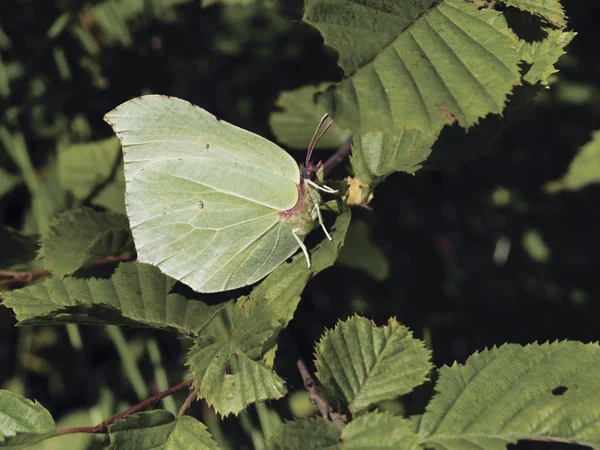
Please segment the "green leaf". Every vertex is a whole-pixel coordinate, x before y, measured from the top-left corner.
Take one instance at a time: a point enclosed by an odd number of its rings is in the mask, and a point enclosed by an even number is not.
[[[413,432],[411,422],[403,418],[393,416],[389,414],[372,412],[355,419],[348,424],[341,432],[331,423],[321,418],[288,422],[279,427],[268,448],[275,450],[326,450],[363,449],[415,450],[420,448],[418,436]]]
[[[212,439],[204,424],[189,416],[184,416],[176,420],[172,414],[164,410],[157,410],[148,412],[143,412],[128,416],[111,425],[108,432],[110,440],[109,450],[159,450],[186,450],[190,449],[207,450],[219,450],[218,446]]]
[[[92,279],[50,277],[43,282],[17,290],[3,293],[4,305],[13,309],[19,322],[23,325],[64,322],[99,324],[131,324],[175,330],[184,333],[198,334],[206,326],[226,307],[227,303],[211,306],[197,300],[188,299],[178,294],[168,293],[176,281],[164,275],[155,267],[141,263],[127,262],[119,265],[110,279]]]
[[[125,184],[121,154],[121,148],[119,140],[115,137],[87,143],[64,146],[58,148],[58,168],[60,180],[63,186],[72,193],[80,200],[87,200],[91,198],[92,204],[104,207],[114,212],[125,213]]]
[[[97,259],[129,253],[134,254],[135,249],[126,216],[109,212],[100,212],[87,208],[81,208],[74,210],[68,210],[58,215],[50,222],[48,232],[42,236],[39,256],[44,259],[45,267],[49,269],[56,275],[60,276],[72,274]]]
[[[569,165],[568,171],[564,176],[557,180],[549,182],[544,186],[546,192],[554,193],[566,190],[579,190],[591,184],[600,182],[600,130],[593,132],[591,141],[581,148]]]
[[[566,27],[566,18],[563,7],[560,2],[560,0],[501,0],[508,6],[512,6],[535,15],[545,18],[548,22],[557,27]]]
[[[600,347],[596,344],[587,344],[569,341],[541,344],[532,344],[524,347],[514,344],[508,344],[472,355],[464,365],[455,364],[441,369],[436,388],[437,394],[429,404],[419,423],[418,432],[424,445],[430,448],[449,450],[471,448],[483,448],[491,450],[505,449],[508,444],[523,440],[570,443],[600,448],[600,407],[597,401],[600,394]]]
[[[508,95],[514,86],[520,83],[517,48],[518,38],[507,27],[502,13],[493,9],[479,10],[480,4],[458,0],[422,0],[401,2],[341,0],[332,1],[308,0],[305,7],[304,20],[319,29],[326,42],[340,53],[339,63],[349,77],[333,88],[320,95],[318,103],[329,112],[339,126],[350,129],[354,135],[370,132],[402,130],[412,128],[435,134],[445,124],[456,121],[467,129],[489,113],[501,113]]]
[[[354,220],[351,224],[348,231],[344,245],[341,250],[337,262],[342,265],[363,271],[376,280],[382,281],[388,278],[390,273],[390,268],[389,263],[383,251],[373,242],[370,228],[364,221]]]
[[[282,92],[274,105],[280,110],[271,113],[269,120],[270,127],[278,142],[295,149],[306,149],[317,125],[325,112],[323,108],[317,107],[314,98],[317,92],[323,90],[332,83],[326,82],[314,86],[310,85],[291,90]],[[334,124],[321,139],[317,148],[338,148],[350,135],[349,131],[340,129]]]
[[[344,322],[339,322],[333,330],[327,331],[316,347],[316,357],[317,377],[325,386],[348,405],[348,409],[354,414],[360,413],[372,405],[380,401],[394,398],[407,393],[427,380],[427,374],[431,370],[430,353],[424,346],[423,342],[415,339],[407,328],[402,326],[394,319],[390,319],[387,326],[377,327],[366,318],[355,316]]]
[[[299,420],[282,424],[277,430],[266,448],[274,450],[330,450],[339,449],[338,444],[341,434],[339,430],[330,422],[322,418],[315,418],[306,420]]]
[[[230,335],[224,337],[210,336],[197,340],[189,352],[186,363],[190,368],[198,397],[203,399],[221,415],[237,414],[251,403],[282,397],[287,391],[284,381],[262,361],[265,344],[271,340],[276,330],[280,329],[279,321],[273,319],[267,306],[257,305],[249,312],[239,306],[231,309],[230,324]]]
[[[345,240],[346,233],[350,224],[351,214],[349,208],[345,208],[337,218],[331,232],[332,241],[325,240],[311,250],[312,268],[308,269],[302,254],[298,254],[280,266],[274,271],[252,291],[247,300],[243,303],[245,308],[250,311],[254,305],[262,305],[264,313],[270,315],[273,320],[278,322],[279,326],[271,337],[272,347],[265,346],[264,361],[271,367],[275,356],[276,346],[276,339],[280,331],[286,327],[292,318],[300,300],[300,296],[310,278],[334,264]]]
[[[27,399],[19,395],[6,390],[0,390],[0,448],[13,449],[23,448],[32,444],[51,437],[55,435],[55,423],[50,413],[42,406],[38,403]]]
[[[422,168],[422,163],[426,160],[431,152],[431,148],[439,134],[428,134],[415,130],[406,130],[396,134],[367,133],[360,135],[353,141],[351,162],[356,176],[365,183],[372,184],[397,171],[409,173],[414,173]]]
[[[419,438],[412,430],[412,425],[409,420],[384,413],[371,412],[355,419],[344,428],[341,436],[343,443],[339,449],[365,449],[370,448],[396,450],[416,450],[422,448],[419,444]]]
[[[522,60],[533,65],[522,78],[526,81],[531,84],[539,82],[546,87],[549,83],[549,77],[559,71],[553,66],[562,55],[566,53],[564,49],[571,41],[575,37],[576,33],[571,31],[566,32],[562,30],[545,29],[548,34],[546,38],[540,41],[535,41],[531,43],[521,40],[519,53],[520,53]]]

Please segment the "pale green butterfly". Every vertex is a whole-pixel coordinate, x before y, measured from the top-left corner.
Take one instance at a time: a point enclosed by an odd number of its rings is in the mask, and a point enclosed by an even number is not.
[[[317,219],[330,240],[320,212],[321,198],[318,190],[335,193],[334,189],[319,186],[310,179],[316,168],[309,163],[310,154],[319,138],[310,141],[306,167],[302,172],[293,158],[277,145],[257,135],[215,118],[212,114],[184,100],[160,95],[147,95],[127,101],[104,116],[121,141],[124,156],[126,187],[126,207],[139,260],[157,266],[166,274],[188,285],[198,292],[218,292],[245,286],[262,279],[301,248],[310,268],[310,258],[303,239],[315,227]]]

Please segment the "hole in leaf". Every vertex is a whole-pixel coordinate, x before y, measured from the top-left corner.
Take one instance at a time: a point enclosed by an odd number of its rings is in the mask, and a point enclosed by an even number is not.
[[[558,386],[552,390],[552,394],[556,396],[559,396],[564,394],[568,389],[566,386]]]
[[[289,257],[286,261],[287,264],[291,264],[293,261],[293,257]]]

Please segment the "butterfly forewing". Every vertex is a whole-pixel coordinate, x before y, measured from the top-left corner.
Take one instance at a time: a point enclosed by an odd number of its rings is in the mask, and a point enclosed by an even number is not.
[[[298,201],[299,168],[291,156],[271,142],[249,132],[217,120],[209,113],[182,100],[155,95],[138,98],[125,103],[107,115],[106,119],[113,127],[123,144],[126,179],[126,205],[139,259],[157,266],[165,273],[201,292],[215,292],[248,285],[264,277],[299,248],[291,227],[278,213],[294,207]]]

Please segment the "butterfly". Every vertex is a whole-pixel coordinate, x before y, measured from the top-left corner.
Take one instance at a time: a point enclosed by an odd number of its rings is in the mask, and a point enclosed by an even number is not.
[[[317,136],[326,116],[321,121],[310,142],[305,165],[302,169],[288,153],[267,139],[218,119],[207,111],[184,100],[160,95],[147,95],[125,102],[104,116],[122,143],[126,184],[126,209],[138,255],[138,260],[158,267],[164,273],[186,284],[196,291],[206,293],[224,291],[249,285],[263,278],[301,248],[310,268],[310,257],[303,239],[319,222],[325,234],[330,239],[321,214],[321,191],[334,194],[338,191],[312,181],[314,175],[322,183],[322,166],[310,163],[311,152],[331,123]]]

